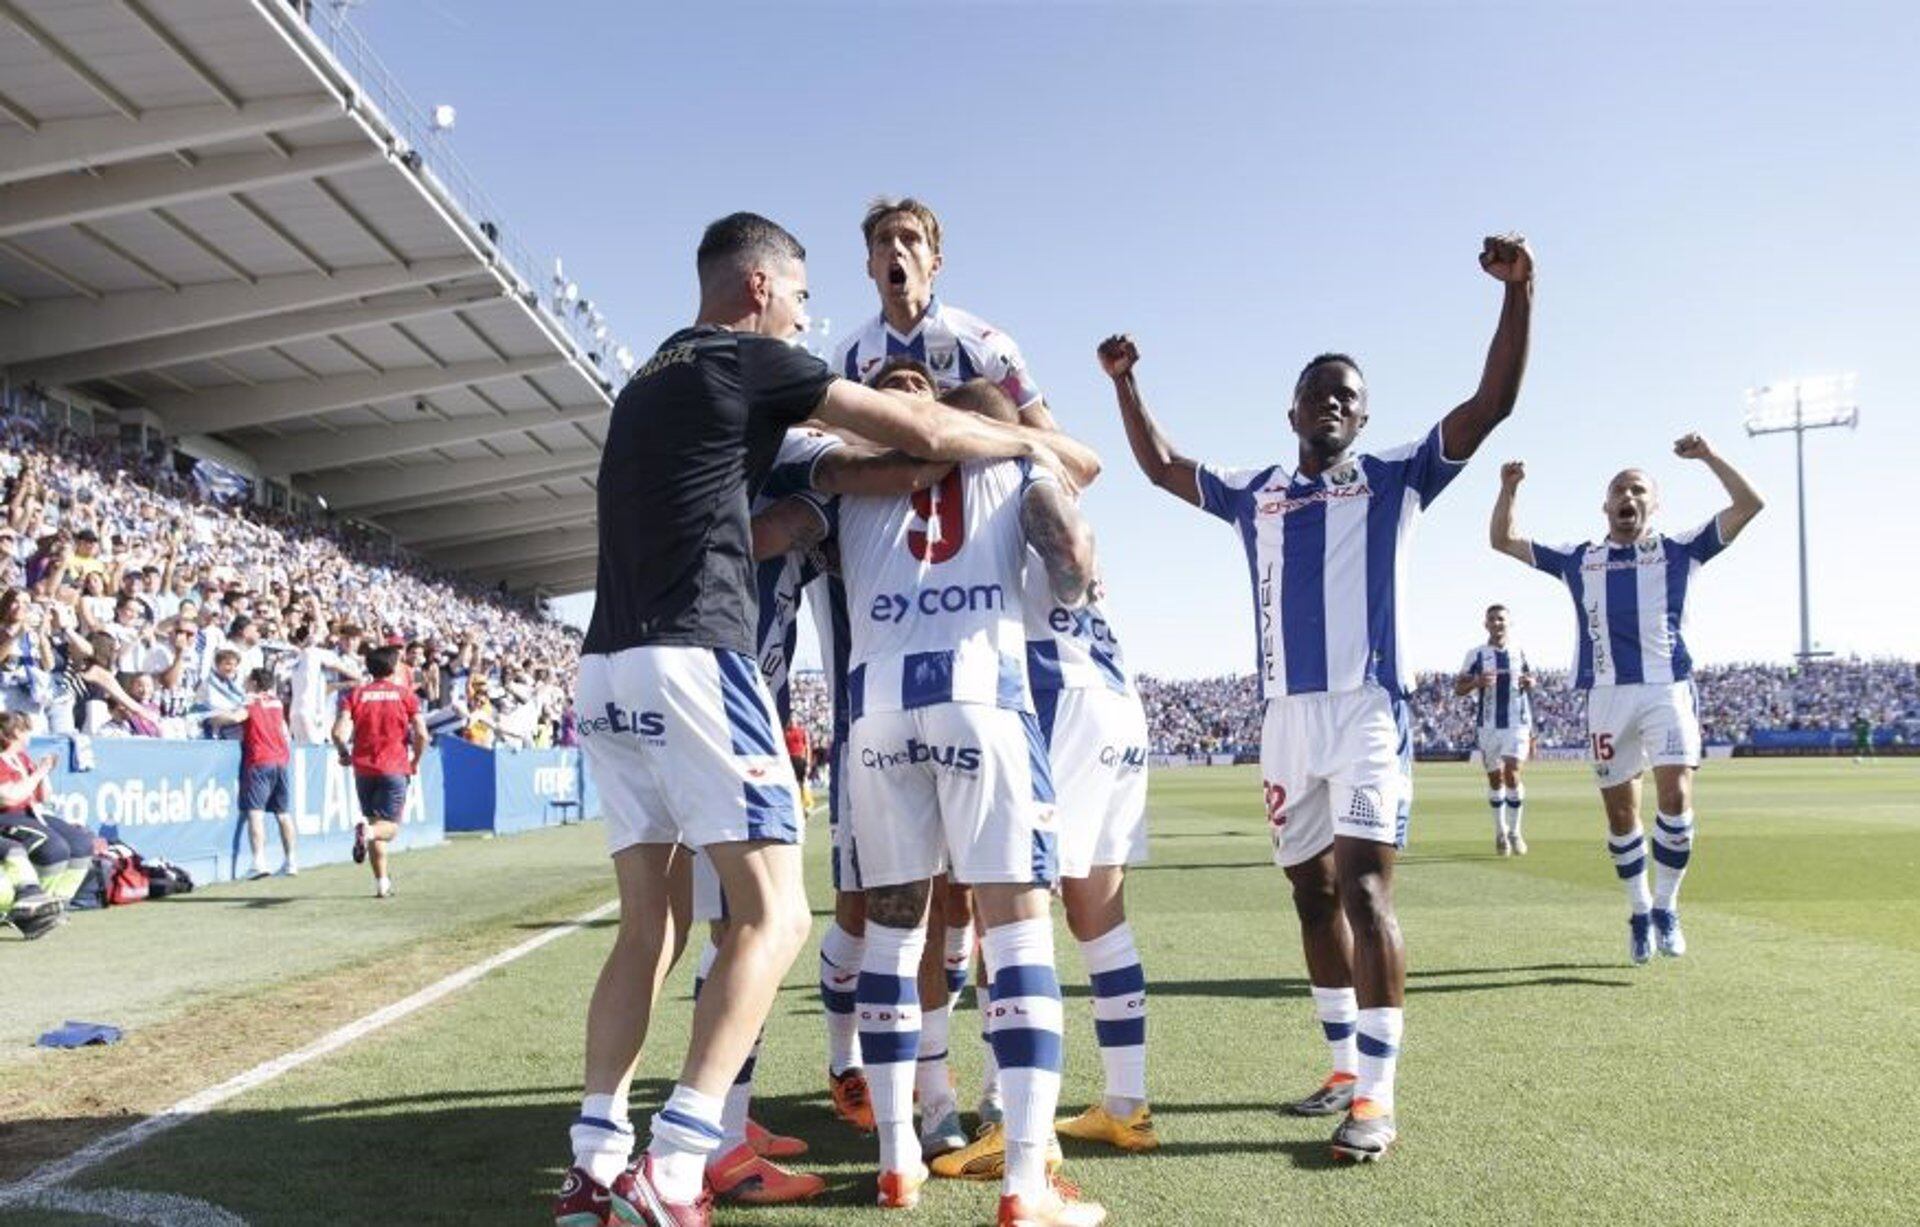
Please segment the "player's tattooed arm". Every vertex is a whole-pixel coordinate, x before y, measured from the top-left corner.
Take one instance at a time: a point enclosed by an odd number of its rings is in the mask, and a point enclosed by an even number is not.
[[[1454,679],[1453,692],[1456,696],[1463,696],[1483,688],[1479,679],[1481,675],[1476,673],[1461,673]]]
[[[1674,443],[1675,454],[1684,459],[1701,460],[1715,474],[1731,499],[1730,505],[1717,514],[1719,532],[1723,543],[1731,542],[1740,532],[1764,507],[1764,500],[1739,471],[1717,454],[1699,433],[1688,433]]]
[[[1504,298],[1497,328],[1488,352],[1480,383],[1473,396],[1450,411],[1441,424],[1443,448],[1448,460],[1466,461],[1513,409],[1520,390],[1528,354],[1535,263],[1526,239],[1517,233],[1485,237],[1479,259],[1482,269],[1504,285]]]
[[[888,887],[870,888],[865,891],[866,913],[870,921],[895,929],[914,929],[925,923],[928,909],[929,883],[924,881]]]
[[[1021,523],[1028,543],[1046,565],[1053,596],[1063,604],[1073,608],[1085,602],[1094,577],[1095,555],[1092,531],[1069,495],[1055,483],[1036,483],[1028,488],[1021,503]]]
[[[1508,555],[1529,566],[1533,565],[1534,555],[1531,541],[1519,535],[1515,525],[1514,505],[1518,489],[1525,476],[1524,461],[1508,461],[1501,467],[1501,488],[1493,507],[1489,530],[1489,541],[1494,550]]]
[[[843,495],[897,496],[912,493],[938,483],[953,467],[950,462],[924,461],[900,451],[882,451],[870,448],[842,447],[823,454],[813,467],[811,484],[814,489],[826,494]]]
[[[1102,342],[1098,351],[1102,369],[1113,381],[1129,446],[1140,469],[1154,485],[1196,506],[1202,506],[1197,463],[1179,454],[1163,433],[1149,411],[1136,381],[1134,369],[1140,357],[1137,345],[1131,335],[1115,334]]]
[[[752,552],[754,561],[761,562],[796,550],[811,549],[825,539],[828,529],[824,515],[813,501],[799,496],[794,496],[775,501],[751,519]]]

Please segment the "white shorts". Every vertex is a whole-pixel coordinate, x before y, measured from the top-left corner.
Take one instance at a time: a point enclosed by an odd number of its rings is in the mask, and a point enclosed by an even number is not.
[[[1411,799],[1411,739],[1405,704],[1375,685],[1354,691],[1286,696],[1268,701],[1262,728],[1261,764],[1276,864],[1286,869],[1326,852],[1337,836],[1405,846]]]
[[[309,712],[293,711],[288,715],[288,731],[290,741],[295,744],[310,745],[325,745],[331,738],[332,721],[326,716]]]
[[[1086,878],[1093,867],[1135,865],[1147,860],[1146,802],[1149,743],[1145,714],[1139,697],[1096,686],[1054,691],[1035,690],[1037,717],[1046,745],[1055,791],[1061,877]]]
[[[1478,749],[1485,771],[1490,773],[1500,770],[1504,760],[1525,761],[1531,730],[1521,727],[1507,730],[1493,729],[1482,729],[1479,734]]]
[[[964,884],[1013,883],[1051,885],[1057,876],[1058,849],[1054,823],[1052,782],[1038,726],[1032,714],[976,704],[944,703],[911,710],[865,714],[853,723],[844,765],[852,803],[851,834],[858,848],[858,871],[864,890],[925,880],[943,871]]]
[[[583,759],[603,800],[610,853],[636,844],[679,843],[695,849],[714,843],[753,841],[797,843],[803,839],[805,818],[797,785],[780,739],[774,706],[752,658],[732,651],[680,646],[642,646],[610,655],[592,654],[581,658],[577,705]]]
[[[1589,747],[1597,782],[1603,789],[1638,778],[1649,766],[1699,766],[1701,759],[1701,737],[1691,682],[1657,684],[1633,684],[1595,687],[1588,692]]]

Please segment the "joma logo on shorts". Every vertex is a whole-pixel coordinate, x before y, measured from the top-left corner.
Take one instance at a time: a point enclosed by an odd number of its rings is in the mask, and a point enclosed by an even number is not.
[[[870,619],[876,622],[901,622],[914,613],[926,616],[954,613],[1001,610],[1005,608],[1004,592],[999,584],[955,585],[927,588],[911,593],[883,593],[875,597],[870,608]]]
[[[610,733],[638,735],[643,738],[656,739],[663,738],[667,727],[664,714],[656,711],[622,710],[612,703],[606,703],[604,716],[580,717],[579,730],[582,736]]]
[[[876,769],[886,769],[898,766],[930,763],[965,772],[978,771],[983,757],[979,748],[952,745],[934,746],[910,738],[904,750],[890,753],[867,749],[862,752],[861,761],[863,766]]]

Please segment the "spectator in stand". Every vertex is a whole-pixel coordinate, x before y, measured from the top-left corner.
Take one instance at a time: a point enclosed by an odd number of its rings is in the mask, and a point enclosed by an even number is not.
[[[809,781],[809,768],[811,755],[808,731],[798,720],[789,720],[784,731],[784,739],[793,771],[802,791],[803,806],[810,811],[812,804]]]
[[[342,764],[353,766],[362,820],[356,824],[353,851],[355,864],[371,859],[376,898],[384,899],[392,896],[388,843],[398,835],[409,778],[416,773],[429,740],[414,694],[392,682],[399,650],[385,645],[369,653],[366,666],[371,679],[355,687],[344,697],[332,734]]]
[[[479,674],[469,674],[464,703],[467,718],[460,734],[464,739],[481,748],[494,748],[496,727],[495,710],[489,696],[486,678]]]
[[[164,735],[157,711],[151,705],[157,692],[152,674],[139,673],[125,675],[119,680],[127,698],[105,697],[110,718],[95,732],[102,737],[127,737],[158,738]]]
[[[291,736],[299,745],[324,745],[331,724],[331,712],[337,709],[336,693],[342,684],[360,680],[365,674],[358,655],[360,630],[345,623],[334,632],[332,644],[318,641],[324,631],[316,631],[313,622],[297,625],[291,637],[293,650],[289,670]]]
[[[44,613],[23,587],[9,587],[0,596],[0,711],[24,713],[32,720],[35,731],[45,731],[48,726],[46,709],[51,700],[51,682],[55,664],[52,644],[43,627]]]
[[[64,905],[78,890],[90,866],[94,841],[90,831],[38,808],[52,798],[47,780],[58,764],[51,753],[37,762],[29,754],[30,722],[22,712],[0,713],[0,838],[22,845],[47,892]]]
[[[241,654],[233,648],[223,647],[214,652],[212,671],[206,675],[200,692],[200,709],[208,714],[208,724],[216,736],[231,739],[239,734],[227,722],[214,720],[217,716],[243,709],[247,700],[241,673]]]
[[[247,880],[258,880],[270,876],[266,864],[264,825],[265,814],[274,814],[278,828],[283,859],[277,873],[288,877],[297,875],[296,831],[290,815],[290,749],[286,711],[278,697],[275,677],[270,669],[259,668],[247,676],[247,701],[242,708],[210,718],[210,722],[241,726],[241,754],[239,804],[246,821],[252,867]]]

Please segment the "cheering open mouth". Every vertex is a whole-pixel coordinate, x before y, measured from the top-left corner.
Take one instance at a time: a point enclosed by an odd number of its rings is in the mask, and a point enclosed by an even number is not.
[[[907,282],[907,272],[902,264],[896,262],[890,265],[888,273],[888,283],[895,287],[904,287]]]

